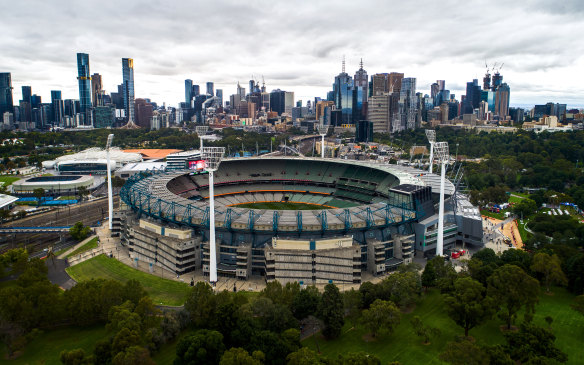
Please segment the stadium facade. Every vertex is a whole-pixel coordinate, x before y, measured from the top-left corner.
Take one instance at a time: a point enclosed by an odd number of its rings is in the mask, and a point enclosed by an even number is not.
[[[242,159],[225,159],[215,174],[215,218],[218,271],[220,275],[244,279],[254,275],[265,275],[268,280],[296,281],[308,284],[334,282],[359,283],[363,271],[376,275],[396,269],[399,265],[411,262],[414,256],[432,256],[436,248],[439,176],[411,168],[349,160],[279,157]],[[161,266],[178,274],[194,271],[209,272],[209,241],[208,179],[197,160],[186,163],[192,169],[152,171],[131,176],[121,191],[121,206],[114,218],[114,234],[120,234],[123,244],[127,245],[134,260]],[[456,195],[453,184],[448,182],[445,191],[449,208],[445,216],[444,239],[445,250],[457,244],[482,245],[482,221],[477,209]],[[313,206],[314,210],[284,210],[279,208],[290,203]],[[263,203],[261,208],[255,209],[248,203]],[[272,204],[273,209],[265,209]]]

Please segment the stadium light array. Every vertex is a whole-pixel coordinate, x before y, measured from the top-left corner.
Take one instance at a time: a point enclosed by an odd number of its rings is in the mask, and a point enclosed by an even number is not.
[[[225,147],[206,147],[202,149],[202,158],[205,162],[206,166],[205,168],[208,172],[209,186],[209,221],[210,235],[209,233],[210,276],[209,280],[213,287],[217,280],[217,262],[216,253],[215,230],[215,220],[214,197],[214,172],[218,169],[225,152]]]
[[[434,145],[436,142],[436,134],[435,130],[427,129],[425,131],[427,137],[430,144],[429,168],[429,172],[432,173],[433,171],[433,159]]]
[[[438,231],[436,253],[437,256],[443,256],[443,246],[444,214],[444,199],[445,179],[445,175],[446,165],[449,161],[449,148],[447,142],[436,142],[434,147],[436,154],[436,160],[441,166],[440,193],[438,225]]]

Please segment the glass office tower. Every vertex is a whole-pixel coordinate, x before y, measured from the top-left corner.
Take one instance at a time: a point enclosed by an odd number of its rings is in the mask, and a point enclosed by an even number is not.
[[[89,59],[89,55],[85,53],[77,53],[78,79],[79,89],[80,111],[82,114],[86,114],[91,108],[91,81]]]
[[[135,119],[134,116],[134,76],[133,59],[129,58],[122,58],[123,76],[123,88],[124,106],[126,118],[128,122],[134,122]]]
[[[11,73],[0,73],[0,120],[5,112],[14,113],[13,104],[13,97],[11,79]]]

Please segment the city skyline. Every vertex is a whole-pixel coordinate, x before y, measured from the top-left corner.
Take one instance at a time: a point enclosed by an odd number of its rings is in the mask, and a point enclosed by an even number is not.
[[[546,1],[532,1],[519,5],[509,4],[503,9],[500,2],[491,2],[486,6],[463,7],[452,2],[447,6],[429,2],[425,6],[388,2],[367,2],[363,5],[347,4],[333,9],[325,3],[261,4],[220,3],[216,5],[180,3],[162,5],[145,3],[124,3],[112,11],[113,3],[76,4],[54,13],[55,7],[44,3],[2,4],[8,15],[0,26],[4,35],[0,41],[2,72],[11,72],[15,100],[21,100],[21,86],[32,86],[33,92],[48,100],[51,90],[61,90],[63,99],[78,99],[76,53],[89,53],[92,72],[102,75],[103,88],[110,94],[123,82],[119,59],[129,57],[135,60],[135,98],[149,98],[157,102],[175,106],[184,99],[184,79],[191,79],[204,90],[208,81],[227,95],[234,94],[238,80],[244,86],[253,74],[260,83],[263,74],[268,91],[278,89],[294,91],[297,100],[307,101],[317,97],[325,97],[341,67],[341,58],[346,55],[346,71],[351,74],[358,70],[361,57],[369,75],[385,72],[398,72],[417,79],[417,91],[429,95],[431,84],[437,79],[446,80],[446,87],[458,98],[465,93],[466,82],[483,77],[485,63],[505,63],[501,72],[513,89],[511,105],[531,105],[550,101],[566,103],[573,108],[583,106],[580,96],[584,90],[577,75],[584,64],[580,45],[572,42],[570,36],[584,29],[578,20],[584,6],[576,1],[556,5]],[[337,21],[340,17],[361,12],[364,18],[352,17],[345,23]],[[198,14],[192,22],[187,20],[191,10]],[[36,10],[33,18],[27,12],[33,6]],[[476,14],[486,15],[478,20]]]

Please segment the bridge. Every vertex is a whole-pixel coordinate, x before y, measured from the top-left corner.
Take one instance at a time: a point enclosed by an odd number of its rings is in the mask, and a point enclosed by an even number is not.
[[[36,227],[0,227],[0,234],[6,233],[10,233],[14,234],[19,233],[68,233],[71,226],[38,226]]]

